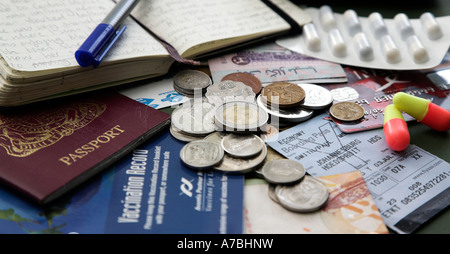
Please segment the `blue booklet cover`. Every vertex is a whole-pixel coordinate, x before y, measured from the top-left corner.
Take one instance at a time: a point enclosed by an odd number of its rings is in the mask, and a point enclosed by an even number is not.
[[[46,206],[39,206],[4,188],[0,188],[0,232],[9,234],[46,233],[113,234],[117,233],[124,234],[179,234],[183,233],[198,234],[240,234],[243,230],[243,197],[244,179],[243,175],[229,175],[215,171],[196,171],[188,168],[181,162],[179,153],[184,143],[173,138],[167,130],[137,149],[112,167],[71,193]]]

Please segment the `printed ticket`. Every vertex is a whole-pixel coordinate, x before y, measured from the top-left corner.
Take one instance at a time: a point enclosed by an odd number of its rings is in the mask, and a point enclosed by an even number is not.
[[[450,202],[449,188],[450,180],[450,168],[449,163],[415,145],[411,145],[405,150],[401,152],[395,152],[387,147],[382,128],[348,134],[342,132],[335,123],[328,120],[327,114],[322,114],[308,121],[286,130],[266,140],[267,144],[285,157],[298,161],[304,165],[308,173],[316,177],[339,174],[350,171],[357,170],[361,172],[387,226],[400,233],[410,233],[441,210],[447,207]]]

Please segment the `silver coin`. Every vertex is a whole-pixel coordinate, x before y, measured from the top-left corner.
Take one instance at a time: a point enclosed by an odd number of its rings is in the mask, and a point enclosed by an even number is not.
[[[185,133],[182,132],[172,125],[170,127],[170,132],[173,137],[178,140],[184,142],[189,142],[197,140],[201,140],[205,138],[202,136],[197,136],[189,135]]]
[[[278,160],[275,160],[265,163],[262,169],[262,173],[267,181],[271,183],[278,184],[290,184],[298,181],[302,179],[305,175],[306,171],[303,165],[296,161],[288,159],[282,159]]]
[[[267,148],[265,144],[262,151],[256,156],[249,158],[238,158],[225,154],[223,159],[221,163],[215,166],[214,165],[214,169],[228,173],[246,173],[260,166],[264,161],[267,155]]]
[[[291,109],[278,109],[274,107],[271,107],[267,105],[262,101],[261,96],[260,94],[257,98],[257,105],[261,108],[265,110],[271,117],[271,121],[272,123],[278,120],[278,121],[291,122],[301,122],[306,120],[310,118],[313,114],[313,110],[309,109],[302,108],[301,106],[295,107]]]
[[[183,146],[180,152],[180,158],[188,167],[196,169],[208,169],[221,162],[224,156],[224,151],[218,143],[205,140],[199,140],[190,142]]]
[[[229,154],[234,157],[241,158],[251,157],[256,155],[261,152],[265,145],[263,140],[257,136],[253,134],[243,135],[234,134],[230,134],[223,137],[221,141],[222,148]]]
[[[213,104],[218,105],[222,104],[226,102],[239,100],[242,101],[254,102],[255,98],[255,94],[252,89],[252,88],[248,86],[241,82],[228,80],[225,80],[220,82],[215,83],[207,88],[205,95],[209,102]]]
[[[303,108],[314,109],[322,109],[327,107],[331,105],[333,101],[333,97],[330,91],[327,89],[321,86],[313,84],[297,84],[301,87],[302,87],[306,94],[305,99],[302,105]]]
[[[250,102],[244,101],[231,101],[222,104],[217,107],[215,111],[215,122],[218,128],[224,129],[224,131],[237,132],[258,132],[266,126],[268,120],[268,116],[267,112],[262,109],[255,104]]]
[[[309,175],[305,175],[301,181],[293,185],[277,185],[275,189],[275,193],[278,199],[280,204],[287,209],[296,212],[310,212],[315,211],[319,209],[327,202],[329,195],[328,189],[324,183],[317,179]]]
[[[216,128],[214,124],[214,115],[215,113],[213,105],[204,100],[194,99],[184,103],[178,107],[172,112],[171,117],[171,121],[173,126],[179,130],[189,135],[206,135],[214,132]]]
[[[193,95],[195,91],[206,91],[206,88],[212,84],[211,78],[205,73],[200,71],[194,70],[185,70],[176,74],[174,78],[174,89],[181,93],[186,94]]]

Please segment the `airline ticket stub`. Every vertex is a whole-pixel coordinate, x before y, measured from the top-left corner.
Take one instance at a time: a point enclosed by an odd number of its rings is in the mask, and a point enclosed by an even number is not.
[[[266,140],[267,144],[287,158],[298,161],[303,164],[310,175],[317,177],[342,173],[357,170],[361,172],[387,226],[400,233],[411,233],[427,220],[448,206],[450,202],[450,166],[448,162],[414,145],[410,145],[407,149],[401,152],[396,152],[390,149],[387,145],[381,128],[348,134],[341,131],[334,122],[330,121],[325,113],[284,131]]]

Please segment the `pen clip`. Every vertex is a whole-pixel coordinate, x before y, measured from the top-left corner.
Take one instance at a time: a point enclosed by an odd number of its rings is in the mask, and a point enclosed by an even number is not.
[[[93,63],[93,67],[96,68],[101,62],[108,52],[116,42],[123,33],[127,27],[124,24],[119,30],[115,31],[115,34],[111,39],[105,46],[97,55],[94,59]]]

